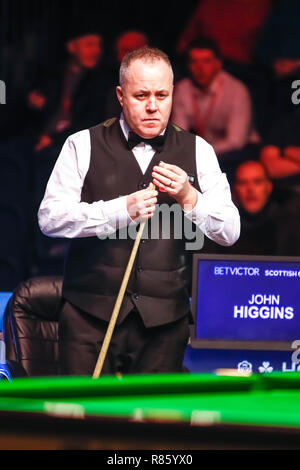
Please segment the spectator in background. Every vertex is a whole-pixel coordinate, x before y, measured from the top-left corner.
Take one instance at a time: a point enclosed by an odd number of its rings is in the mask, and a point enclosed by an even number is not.
[[[117,37],[115,47],[118,64],[120,64],[127,53],[133,50],[138,49],[144,46],[148,45],[148,39],[145,33],[137,30],[129,30],[124,32]]]
[[[133,50],[149,45],[148,39],[145,33],[137,30],[127,30],[119,35],[116,39],[115,44],[115,57],[116,61],[112,73],[112,80],[113,84],[108,92],[106,106],[106,118],[109,118],[119,116],[121,112],[121,107],[117,97],[116,91],[116,87],[119,83],[119,78],[118,74],[120,65],[123,58],[127,53]]]
[[[40,117],[41,125],[34,147],[35,202],[33,206],[37,209],[43,197],[49,177],[57,160],[58,155],[67,136],[76,132],[83,128],[91,127],[105,120],[105,104],[108,87],[106,70],[100,66],[103,50],[101,35],[97,31],[85,26],[73,31],[66,42],[68,56],[67,60],[56,74],[48,79],[38,88],[33,91],[28,97],[33,113]],[[67,240],[51,239],[42,235],[37,228],[36,222],[36,238],[35,242],[37,270],[39,274],[57,273],[61,273],[63,258],[68,245]]]
[[[295,193],[300,199],[300,137],[299,133],[300,119],[300,109],[294,105],[293,112],[279,119],[272,127],[261,151],[260,160],[265,167],[269,176],[273,181],[278,191],[285,195],[289,196]]]
[[[61,146],[69,132],[75,132],[83,126],[91,125],[104,119],[104,106],[99,106],[99,102],[103,103],[107,80],[104,68],[100,66],[103,53],[102,38],[96,28],[83,25],[72,27],[71,33],[66,33],[63,44],[64,52],[59,52],[64,58],[57,63],[49,65],[47,69],[40,70],[29,92],[22,96],[10,106],[4,116],[0,115],[0,137],[4,139],[18,139],[34,141],[35,152],[56,144]]]
[[[175,86],[172,116],[172,121],[185,130],[192,131],[201,136],[211,144],[216,152],[222,170],[228,173],[229,180],[233,167],[246,156],[250,146],[253,153],[252,145],[258,145],[259,137],[254,128],[251,99],[248,91],[244,84],[223,70],[221,57],[217,45],[209,39],[204,38],[192,43],[189,48],[187,62],[189,73],[189,77],[180,80]]]
[[[180,36],[177,45],[177,52],[180,56],[187,51],[191,42],[203,36],[208,37],[216,42],[220,50],[224,60],[239,64],[250,64],[253,60],[253,51],[255,47],[258,35],[266,19],[271,7],[272,2],[269,0],[201,0],[198,4],[193,14],[186,27]]]
[[[59,70],[49,77],[37,88],[28,95],[28,103],[32,111],[41,122],[39,133],[34,151],[39,152],[54,145],[62,145],[66,137],[70,132],[74,133],[83,126],[92,125],[104,119],[104,114],[101,114],[101,105],[104,101],[106,88],[105,83],[105,73],[99,66],[102,55],[102,39],[99,33],[92,29],[76,30],[68,39],[66,43],[68,58]]]
[[[243,82],[247,87],[251,95],[256,122],[260,135],[264,135],[269,104],[269,96],[266,91],[269,86],[268,70],[257,61],[255,54],[257,42],[259,38],[260,32],[264,25],[273,4],[273,0],[200,0],[186,27],[178,39],[176,51],[180,58],[187,50],[192,41],[204,36],[214,40],[218,46],[224,61],[224,69]]]
[[[300,229],[299,220],[289,208],[279,203],[273,199],[273,186],[264,167],[260,162],[250,160],[240,164],[236,171],[233,189],[233,194],[241,216],[241,234],[239,239],[233,246],[228,248],[226,252],[231,254],[296,256],[300,256]],[[222,247],[214,245],[207,239],[203,251],[209,253],[225,253]]]

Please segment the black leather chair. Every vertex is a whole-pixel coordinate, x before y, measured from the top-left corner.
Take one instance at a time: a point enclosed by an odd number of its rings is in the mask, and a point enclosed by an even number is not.
[[[58,347],[58,316],[61,304],[62,276],[42,276],[32,278],[20,283],[13,293],[5,309],[3,320],[3,337],[6,349],[6,362],[12,378],[24,376],[32,377],[45,376],[56,376],[59,372]]]

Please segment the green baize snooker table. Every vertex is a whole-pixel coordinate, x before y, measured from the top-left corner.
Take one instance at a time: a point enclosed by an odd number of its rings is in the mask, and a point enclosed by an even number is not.
[[[300,373],[274,373],[247,376],[235,376],[195,373],[113,376],[105,376],[95,379],[88,377],[21,378],[0,382],[0,449],[103,449],[300,449]]]

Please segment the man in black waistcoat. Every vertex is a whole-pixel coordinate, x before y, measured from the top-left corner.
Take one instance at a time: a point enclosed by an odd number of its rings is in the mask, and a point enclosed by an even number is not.
[[[169,122],[172,104],[173,72],[168,58],[161,50],[145,47],[127,54],[120,67],[120,84],[116,90],[122,109],[121,116],[72,135],[66,140],[51,176],[38,215],[41,229],[47,236],[71,238],[71,244],[66,258],[63,288],[63,304],[59,324],[59,341],[61,373],[65,375],[92,375],[95,366],[140,222],[145,220],[147,229],[141,241],[103,368],[103,373],[180,372],[189,335],[191,264],[192,250],[201,248],[202,233],[222,245],[231,245],[238,239],[240,228],[239,214],[231,199],[230,189],[225,175],[221,173],[215,154],[211,146],[201,138],[180,129]],[[187,220],[195,230],[191,231],[185,230]],[[148,188],[150,181],[156,185],[154,191]],[[159,210],[161,217],[154,222]]]

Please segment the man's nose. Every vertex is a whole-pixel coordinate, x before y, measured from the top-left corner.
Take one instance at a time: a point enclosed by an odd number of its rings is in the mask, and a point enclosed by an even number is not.
[[[246,190],[248,194],[249,195],[253,195],[255,192],[255,185],[253,185],[249,184],[246,188]]]
[[[153,97],[149,97],[149,99],[147,101],[147,108],[146,106],[147,111],[152,112],[153,112],[157,110],[157,104],[156,99],[153,95]]]

